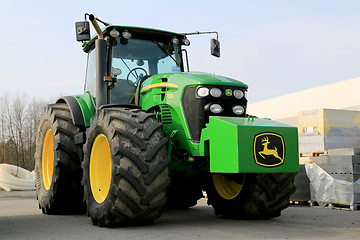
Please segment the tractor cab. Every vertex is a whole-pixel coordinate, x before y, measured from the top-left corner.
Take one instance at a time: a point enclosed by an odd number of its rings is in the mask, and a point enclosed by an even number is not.
[[[107,26],[103,32],[107,47],[106,75],[112,77],[113,81],[109,84],[108,91],[108,103],[113,104],[126,104],[133,103],[135,94],[137,88],[143,81],[149,77],[158,74],[165,73],[184,72],[184,67],[181,46],[190,43],[184,35],[163,31],[151,29],[133,27],[113,26]],[[88,53],[88,61],[85,90],[90,92],[91,96],[96,96],[96,63],[95,38],[84,44],[84,51]]]

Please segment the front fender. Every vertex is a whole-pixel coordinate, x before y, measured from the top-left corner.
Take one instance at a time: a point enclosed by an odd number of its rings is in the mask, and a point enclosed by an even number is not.
[[[95,109],[94,102],[90,94],[86,93],[84,94],[72,96],[66,96],[59,99],[58,99],[56,103],[65,103],[69,106],[70,110],[72,116],[73,124],[80,127],[89,127],[90,125],[90,121],[91,117],[95,114]]]

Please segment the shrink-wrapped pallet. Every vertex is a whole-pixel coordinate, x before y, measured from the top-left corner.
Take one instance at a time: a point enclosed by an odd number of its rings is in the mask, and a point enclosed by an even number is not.
[[[347,148],[356,148],[360,147],[360,111],[339,110],[329,109],[317,109],[315,110],[299,112],[298,115],[299,150],[300,153],[318,152],[330,149]]]

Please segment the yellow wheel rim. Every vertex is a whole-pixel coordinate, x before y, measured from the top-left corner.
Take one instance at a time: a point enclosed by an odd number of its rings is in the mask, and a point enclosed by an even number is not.
[[[104,134],[99,134],[96,138],[93,144],[90,157],[90,168],[89,166],[90,184],[92,194],[96,202],[100,203],[104,202],[108,194],[110,187],[111,181],[112,167],[112,163],[111,152],[108,140]]]
[[[54,145],[53,134],[51,129],[48,129],[45,134],[45,137],[43,142],[42,157],[42,178],[44,186],[46,190],[49,190],[51,186],[54,167]]]
[[[242,183],[240,184],[236,182],[233,180],[229,180],[225,175],[221,174],[216,174],[212,175],[213,182],[216,190],[221,197],[228,200],[233,199],[237,196],[239,195],[244,184],[245,179],[245,175],[243,175]]]

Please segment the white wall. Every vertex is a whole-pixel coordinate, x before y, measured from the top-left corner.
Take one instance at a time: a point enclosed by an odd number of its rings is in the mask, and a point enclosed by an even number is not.
[[[360,111],[360,77],[355,78],[335,83],[290,94],[266,100],[248,105],[247,113],[260,117],[265,117],[295,126],[297,125],[297,113],[302,111],[322,108],[354,110]]]

